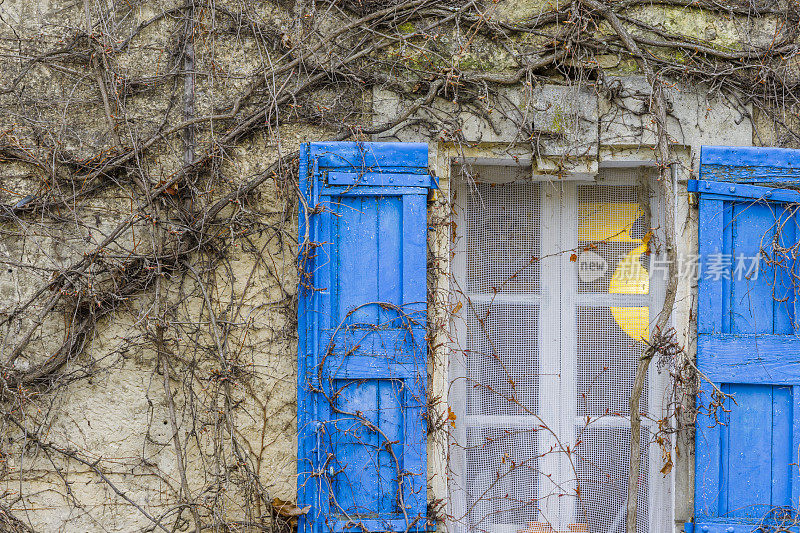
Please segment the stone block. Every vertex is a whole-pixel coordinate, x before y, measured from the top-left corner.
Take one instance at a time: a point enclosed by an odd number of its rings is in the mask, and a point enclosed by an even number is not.
[[[697,150],[704,144],[743,146],[752,145],[752,124],[749,117],[751,110],[749,106],[742,107],[739,103],[715,94],[710,94],[704,85],[693,87],[678,85],[665,89],[668,111],[667,129],[672,143]],[[630,76],[610,79],[607,88],[600,100],[600,144],[608,146],[654,146],[656,142],[656,124],[649,112],[651,87],[643,76]]]

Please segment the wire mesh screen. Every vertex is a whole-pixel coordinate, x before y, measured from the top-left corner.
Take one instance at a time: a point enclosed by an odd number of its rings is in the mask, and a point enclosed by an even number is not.
[[[451,364],[450,404],[454,412],[450,453],[453,527],[458,530],[511,533],[560,532],[624,533],[630,454],[629,403],[636,367],[648,336],[651,301],[649,267],[650,209],[638,183],[615,185],[532,182],[529,169],[497,166],[466,165],[454,167],[455,249],[453,258],[454,286],[459,299]],[[666,486],[657,468],[659,449],[651,444],[647,420],[642,431],[642,465],[639,478],[637,532],[659,533],[670,529],[670,512],[653,510],[666,500],[652,488]],[[646,414],[652,403],[650,378],[640,405]]]
[[[622,328],[627,327],[627,312],[636,312],[638,308],[618,308],[623,317],[622,321],[615,318],[609,307],[578,307],[577,312],[577,326],[576,330],[577,342],[577,414],[582,417],[629,416],[629,400],[633,385],[636,366],[644,348],[644,343],[635,340]],[[648,397],[644,394],[640,403],[643,410],[647,409]]]
[[[598,271],[578,276],[578,291],[582,293],[601,292],[611,292],[632,294],[647,294],[649,283],[646,268],[649,260],[644,239],[649,229],[649,222],[637,188],[633,186],[612,186],[582,185],[577,187],[578,219],[577,239],[580,250],[584,253],[597,255],[605,261],[607,267],[604,272]]]
[[[474,416],[489,415],[530,415],[538,412],[538,381],[539,365],[538,342],[538,307],[534,304],[491,304],[474,300],[469,318],[468,334],[467,369],[468,392],[467,413]]]
[[[468,521],[472,527],[483,530],[509,529],[505,525],[526,524],[537,520],[538,474],[538,457],[536,429],[522,429],[514,427],[472,427],[467,430],[468,439],[467,460],[469,466],[467,478],[469,514]]]
[[[578,430],[575,450],[578,485],[581,489],[581,496],[576,507],[576,522],[587,524],[589,532],[616,533],[625,533],[627,489],[630,453],[630,427],[590,427],[580,426]],[[660,529],[655,526],[647,527],[650,521],[648,500],[649,484],[649,464],[647,451],[648,431],[642,430],[642,467],[640,471],[639,481],[637,519],[637,531],[659,533],[669,529]]]
[[[489,167],[475,178],[494,180],[488,183],[475,183],[469,192],[466,214],[467,230],[467,258],[468,266],[467,287],[470,292],[489,294],[500,291],[507,292],[532,292],[538,290],[539,280],[539,225],[539,184],[504,182],[499,180],[514,176],[503,167]]]
[[[469,312],[464,357],[465,422],[464,480],[466,524],[478,529],[515,531],[518,525],[535,520],[538,477],[537,427],[523,427],[538,410],[539,342],[539,307],[540,271],[538,259],[540,252],[540,185],[522,181],[529,172],[520,172],[519,168],[476,165],[459,169],[463,179],[466,273],[464,288]]]

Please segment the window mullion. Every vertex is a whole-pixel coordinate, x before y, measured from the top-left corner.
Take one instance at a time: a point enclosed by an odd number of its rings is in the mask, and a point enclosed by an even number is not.
[[[561,275],[560,301],[561,343],[561,389],[560,393],[561,421],[560,437],[562,448],[559,473],[565,495],[561,500],[562,529],[567,530],[566,524],[574,522],[577,488],[576,458],[573,452],[576,440],[575,429],[575,419],[577,415],[577,352],[576,315],[577,273],[572,254],[580,252],[566,250],[559,255]],[[574,183],[565,183],[562,187],[561,210],[561,246],[565,248],[576,248],[578,241],[577,187]]]
[[[561,269],[561,250],[562,244],[560,236],[562,184],[544,184],[541,189],[541,258],[540,262],[541,282],[541,297],[539,339],[540,366],[539,371],[539,414],[543,426],[538,433],[539,474],[538,493],[540,521],[556,526],[560,525],[560,508],[563,491],[562,484],[563,480],[561,462],[562,415],[560,398],[561,348],[560,329]]]
[[[643,428],[648,432],[642,435],[642,441],[646,442],[643,452],[648,458],[648,478],[649,482],[648,493],[648,515],[650,524],[673,523],[673,490],[674,476],[667,476],[662,472],[663,462],[659,447],[646,440],[653,438],[653,432],[660,430],[655,423],[651,423],[652,429],[643,423]],[[648,411],[652,420],[658,420],[667,415],[662,411],[669,403],[664,396],[669,387],[669,370],[659,371],[659,365],[654,363],[649,367],[648,387],[645,391],[648,396]],[[652,265],[650,269],[649,296],[649,315],[652,325],[660,312],[663,301],[666,281],[662,275],[654,275]],[[641,201],[649,201],[653,220],[650,226],[657,227],[658,221],[664,219],[660,215],[662,201],[657,194]],[[658,184],[651,173],[644,173],[638,179],[651,181],[647,190],[658,190]],[[664,258],[654,255],[651,259],[651,264]],[[674,443],[669,443],[673,436],[665,435],[670,449]],[[676,226],[676,234],[679,234]]]

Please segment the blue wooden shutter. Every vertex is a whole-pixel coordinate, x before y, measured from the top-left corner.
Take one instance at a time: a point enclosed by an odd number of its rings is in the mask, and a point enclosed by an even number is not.
[[[699,250],[702,269],[699,284],[697,363],[700,370],[724,392],[733,395],[737,404],[727,402],[717,413],[719,424],[709,412],[699,415],[696,427],[695,531],[706,533],[751,533],[760,524],[775,526],[796,519],[800,486],[800,342],[797,311],[799,266],[790,252],[785,258],[774,252],[773,241],[781,247],[792,247],[800,238],[799,218],[800,191],[755,185],[800,180],[800,151],[765,148],[702,147],[700,181],[690,181],[688,190],[699,193]],[[781,267],[773,268],[764,258],[755,272],[752,260],[763,251],[766,258],[783,262]],[[709,405],[711,388],[704,384],[698,405]],[[797,526],[779,531],[797,531]]]
[[[306,533],[329,531],[415,531],[427,529],[426,504],[426,423],[424,417],[426,382],[426,268],[427,192],[437,185],[428,172],[428,145],[416,143],[376,143],[330,142],[303,144],[300,159],[300,186],[305,205],[300,205],[301,272],[299,301],[298,462],[298,505],[312,508],[300,521],[300,530]]]

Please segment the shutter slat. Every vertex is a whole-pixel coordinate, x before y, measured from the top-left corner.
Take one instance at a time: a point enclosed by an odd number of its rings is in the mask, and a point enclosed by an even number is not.
[[[775,183],[800,181],[800,151],[791,149],[750,147],[702,146],[701,152],[700,178],[704,180],[709,180],[754,183]]]
[[[798,352],[798,339],[787,335],[765,335],[699,334],[698,339],[698,350],[705,368],[704,372],[711,381],[730,382],[745,378],[747,383],[800,384],[800,352]]]
[[[417,173],[418,174],[391,172],[392,173],[372,172],[361,173],[351,172],[327,172],[323,176],[328,185],[348,185],[371,186],[402,186],[427,187],[431,184],[433,179],[430,175]]]
[[[301,173],[302,192],[310,210],[309,229],[314,242],[308,247],[310,260],[302,263],[307,274],[299,294],[298,459],[299,506],[311,505],[311,511],[299,521],[300,532],[315,533],[326,531],[420,531],[428,529],[426,489],[426,423],[424,417],[426,381],[426,298],[427,192],[436,183],[427,173],[427,145],[395,143],[311,143],[302,150]],[[301,206],[300,238],[305,230]]]

